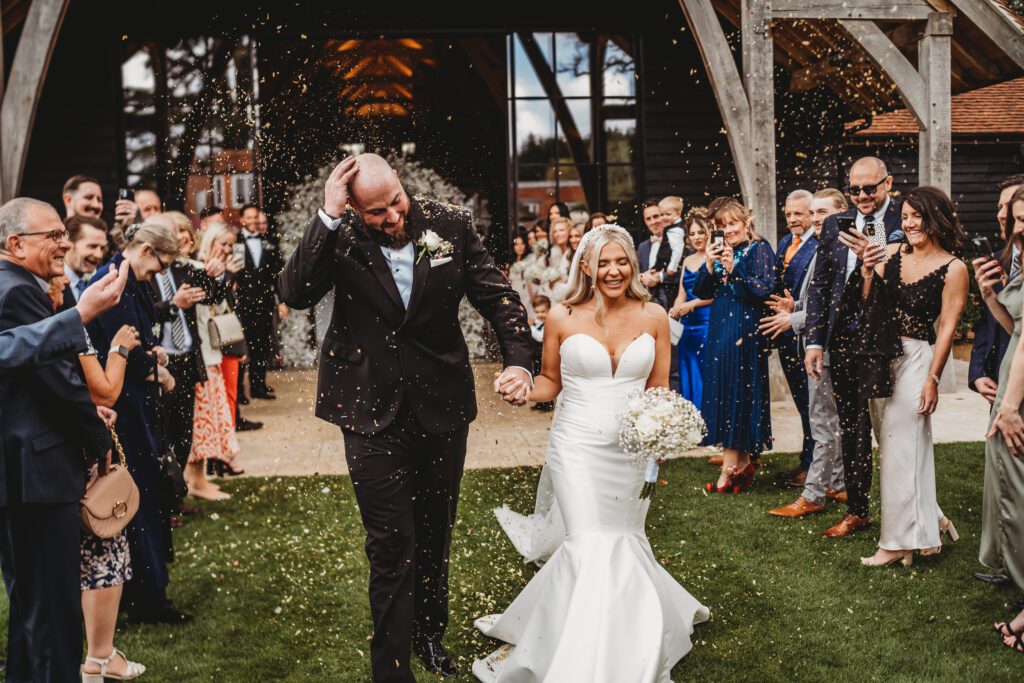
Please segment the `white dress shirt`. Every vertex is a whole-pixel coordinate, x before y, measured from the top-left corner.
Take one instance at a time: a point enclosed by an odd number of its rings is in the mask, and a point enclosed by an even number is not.
[[[65,274],[68,278],[70,282],[70,287],[77,303],[80,299],[81,294],[79,282],[81,282],[87,285],[94,273],[90,273],[80,277],[69,267],[65,264],[64,268]]]
[[[250,233],[243,229],[240,234],[253,259],[254,267],[259,268],[262,259],[263,251],[263,236],[257,233]]]

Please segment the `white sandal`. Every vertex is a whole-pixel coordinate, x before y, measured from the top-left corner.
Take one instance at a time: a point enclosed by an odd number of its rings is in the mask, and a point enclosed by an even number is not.
[[[106,680],[125,681],[133,680],[141,676],[146,671],[146,667],[142,664],[128,660],[124,653],[115,648],[111,654],[105,659],[86,657],[86,663],[92,663],[100,666],[100,673],[86,673],[83,666],[81,673],[82,683],[102,683]],[[107,667],[118,655],[126,662],[125,673],[118,675],[107,672]]]

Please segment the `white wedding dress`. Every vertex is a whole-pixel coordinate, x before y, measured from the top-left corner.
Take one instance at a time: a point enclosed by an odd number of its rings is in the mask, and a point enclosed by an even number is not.
[[[561,348],[562,391],[558,411],[552,425],[546,466],[566,533],[564,541],[504,613],[478,619],[475,624],[484,634],[509,643],[473,665],[473,673],[485,683],[667,683],[672,666],[690,651],[694,624],[706,621],[710,613],[657,562],[645,534],[645,518],[651,501],[638,499],[644,477],[618,445],[618,419],[629,391],[644,388],[655,359],[655,339],[645,332],[625,349],[615,370],[605,346],[587,334],[574,334],[563,341]]]

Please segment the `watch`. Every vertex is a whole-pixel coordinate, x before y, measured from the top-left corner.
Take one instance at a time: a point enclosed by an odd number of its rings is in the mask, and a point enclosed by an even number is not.
[[[119,354],[127,360],[129,355],[129,350],[126,346],[122,345],[112,345],[110,351],[111,353],[115,353]]]

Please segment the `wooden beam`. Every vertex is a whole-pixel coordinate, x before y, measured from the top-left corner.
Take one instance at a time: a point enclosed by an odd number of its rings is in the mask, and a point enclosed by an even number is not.
[[[844,0],[772,0],[771,17],[778,19],[853,19],[876,20],[924,20],[935,9],[923,0]]]
[[[19,191],[37,106],[59,32],[70,0],[34,0],[29,8],[13,60],[9,81],[3,97],[0,113],[0,148],[2,152],[2,187],[0,191],[3,200],[13,198]]]
[[[743,197],[752,197],[757,178],[753,171],[749,144],[750,108],[733,54],[719,20],[710,0],[679,0],[702,57],[726,131]]]
[[[998,10],[987,0],[951,0],[960,11],[998,46],[1020,67],[1024,70],[1024,35],[1018,25],[1009,17]]]
[[[743,75],[749,105],[750,121],[751,165],[756,180],[752,193],[745,197],[751,208],[757,228],[770,243],[775,244],[777,235],[776,178],[776,160],[773,40],[771,30],[771,0],[741,0],[743,60]]]
[[[951,39],[953,31],[953,17],[950,13],[936,12],[929,17],[919,48],[919,68],[926,86],[927,119],[919,135],[919,184],[936,186],[949,194],[951,186],[951,95],[950,91]]]
[[[839,24],[861,45],[868,57],[896,86],[901,98],[922,128],[928,128],[928,110],[926,97],[927,89],[925,81],[915,68],[876,24],[868,20],[840,20]]]

